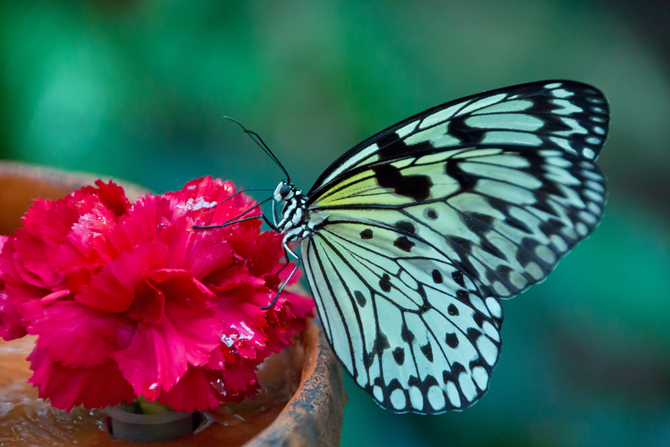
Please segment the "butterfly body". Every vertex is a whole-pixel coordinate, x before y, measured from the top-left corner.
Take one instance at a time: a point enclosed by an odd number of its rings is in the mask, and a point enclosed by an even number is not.
[[[594,163],[607,135],[609,112],[604,95],[589,85],[568,81],[550,81],[514,86],[454,101],[418,114],[366,140],[339,158],[323,173],[306,195],[289,183],[279,182],[273,200],[284,205],[276,228],[284,234],[284,247],[292,254],[289,244],[299,241],[302,261],[328,340],[340,361],[358,384],[381,406],[393,412],[432,414],[468,408],[487,392],[491,375],[500,355],[503,312],[500,300],[513,297],[546,278],[563,255],[592,232],[601,219],[606,196],[604,175]]]

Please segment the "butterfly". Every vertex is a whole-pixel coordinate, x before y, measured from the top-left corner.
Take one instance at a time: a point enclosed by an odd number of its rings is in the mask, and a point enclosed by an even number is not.
[[[606,180],[601,170],[594,163],[608,135],[609,109],[605,96],[593,86],[571,81],[546,81],[519,85],[470,96],[429,109],[376,134],[342,155],[324,171],[306,195],[288,180],[280,182],[273,194],[273,217],[276,203],[283,206],[273,225],[283,235],[284,250],[301,259],[330,347],[358,386],[367,392],[379,406],[396,413],[438,414],[450,410],[462,410],[476,403],[487,391],[501,351],[502,299],[511,298],[545,279],[564,255],[593,232],[601,219],[606,199]],[[292,244],[299,242],[301,257],[291,251]]]

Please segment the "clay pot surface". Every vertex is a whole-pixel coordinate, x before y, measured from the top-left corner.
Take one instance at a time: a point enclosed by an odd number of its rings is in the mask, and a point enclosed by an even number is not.
[[[262,387],[275,389],[283,387],[281,392],[264,392],[256,399],[204,413],[204,422],[194,435],[165,443],[160,445],[229,446],[339,446],[343,417],[343,409],[347,399],[343,386],[341,369],[330,349],[321,328],[309,320],[306,329],[296,337],[295,344],[286,348],[279,356],[270,356],[258,374]],[[79,443],[93,442],[99,445],[123,445],[125,441],[119,441],[109,437],[100,421],[104,416],[102,410],[73,409],[70,413],[51,408],[37,397],[37,391],[24,381],[31,375],[25,356],[31,351],[34,338],[27,337],[9,342],[0,341],[0,403],[4,408],[13,402],[17,405],[16,411],[6,412],[0,419],[0,445],[43,445],[17,435],[15,428],[19,424],[27,430],[33,425],[39,430],[50,413],[56,422],[80,431]],[[0,161],[0,234],[11,235],[21,225],[20,218],[36,198],[58,199],[83,186],[90,185],[100,177],[91,174],[69,173],[49,168],[14,162]],[[141,194],[149,193],[147,189],[127,182],[114,180],[126,190],[127,197],[132,201]],[[34,439],[44,441],[44,445],[67,445],[62,431],[51,437],[42,432]],[[40,418],[32,418],[30,414],[38,414]],[[20,417],[13,421],[9,417]]]

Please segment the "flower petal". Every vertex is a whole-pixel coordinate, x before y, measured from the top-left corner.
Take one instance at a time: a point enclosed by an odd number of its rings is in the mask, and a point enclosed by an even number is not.
[[[98,188],[92,186],[84,187],[87,191],[98,196],[101,201],[105,206],[113,211],[117,217],[125,214],[130,206],[129,202],[125,195],[125,192],[122,187],[116,184],[111,180],[107,183],[105,183],[100,179],[95,182]]]
[[[218,406],[220,402],[210,383],[204,369],[199,368],[190,367],[178,383],[170,391],[161,393],[158,398],[159,402],[168,406],[177,411],[187,411],[204,410]]]
[[[155,326],[139,323],[128,348],[112,355],[117,361],[120,369],[138,395],[144,394],[148,400],[154,400],[158,395],[159,390],[169,391],[181,378],[186,371],[189,364],[197,366],[207,363],[211,352],[219,345],[223,328],[221,321],[217,318],[212,310],[205,313],[192,311],[174,302],[167,302],[165,310],[165,316],[159,324]]]
[[[162,291],[158,289],[146,276],[144,280],[140,280],[135,286],[135,298],[131,306],[128,310],[126,315],[134,320],[141,321],[145,323],[155,325],[159,324],[163,317],[165,305],[165,297]]]
[[[39,396],[43,398],[49,398],[52,406],[68,411],[75,406],[82,405],[88,408],[99,408],[124,402],[131,402],[135,397],[131,386],[122,376],[115,363],[111,361],[89,368],[78,367],[74,368],[64,366],[58,362],[52,362],[49,357],[37,348],[27,357],[31,364],[31,370],[35,371],[29,382],[39,388]]]
[[[43,300],[32,300],[23,305],[24,316],[29,322],[27,330],[29,334],[39,335],[36,346],[49,356],[51,360],[61,362],[62,366],[88,367],[104,363],[110,359],[109,355],[116,350],[115,341],[116,337],[115,322],[115,317],[108,313],[99,311],[80,304],[74,301],[54,301],[46,304]]]
[[[245,262],[237,262],[224,269],[217,270],[203,279],[203,283],[207,285],[213,292],[222,292],[233,288],[243,283],[248,281],[250,273],[248,268]]]
[[[130,307],[135,297],[135,291],[134,287],[137,281],[152,270],[164,267],[167,263],[170,255],[167,247],[162,242],[153,241],[140,244],[131,251],[125,252],[120,256],[91,277],[90,284],[82,286],[74,298],[81,303],[99,310],[111,312],[124,312]]]
[[[218,295],[220,299],[216,300],[214,309],[218,318],[224,323],[225,330],[222,340],[229,348],[234,348],[241,357],[251,359],[256,358],[257,352],[265,349],[266,334],[265,329],[268,325],[265,316],[266,312],[259,306],[266,305],[270,302],[273,292],[263,287],[254,287],[245,284]]]
[[[185,347],[173,325],[168,318],[164,318],[159,325],[155,326],[139,322],[129,347],[112,355],[124,377],[131,385],[137,396],[144,395],[147,400],[156,400],[161,388],[167,392],[176,384],[187,369],[187,363],[185,357]]]
[[[221,343],[221,338],[224,328],[224,324],[216,315],[214,311],[210,310],[203,312],[194,311],[183,306],[175,302],[168,302],[165,309],[166,317],[170,319],[178,333],[181,340],[184,344],[185,348],[185,355],[188,363],[194,366],[199,366],[207,363],[213,350]]]

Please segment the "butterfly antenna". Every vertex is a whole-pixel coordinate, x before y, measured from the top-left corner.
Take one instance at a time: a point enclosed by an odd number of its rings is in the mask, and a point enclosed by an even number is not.
[[[197,229],[204,229],[223,228],[243,221],[255,219],[265,219],[264,215],[262,214],[246,218],[239,219],[249,212],[259,207],[265,203],[273,199],[273,197],[271,197],[257,203],[257,204],[249,208],[237,215],[229,219],[222,224],[214,225],[192,225],[192,228]]]
[[[219,202],[208,208],[214,208],[224,203],[238,195],[244,193],[251,191],[274,191],[274,189],[266,188],[247,188],[249,189],[244,189],[240,190]]]
[[[235,123],[240,126],[247,135],[249,135],[252,140],[276,163],[286,176],[287,183],[290,183],[290,177],[287,171],[284,167],[279,160],[269,148],[262,139],[256,132],[248,130],[237,120],[233,118],[228,116],[222,117]]]

